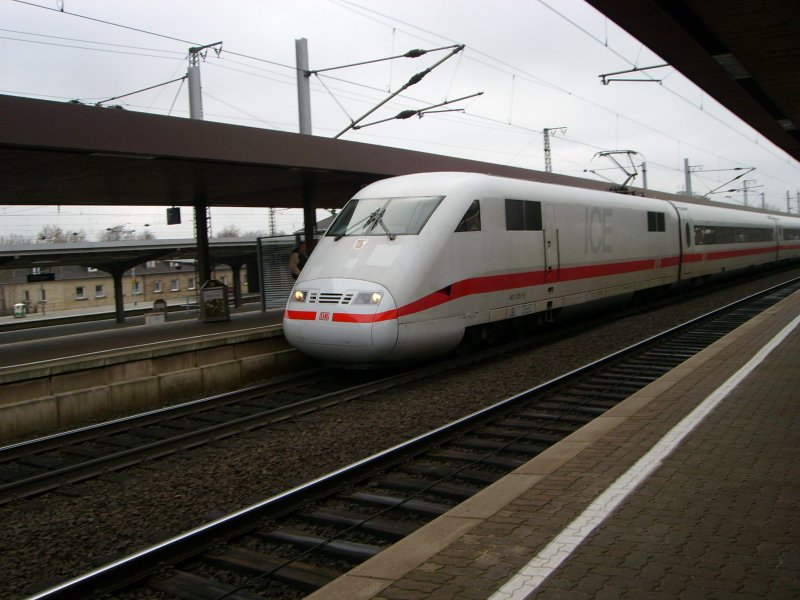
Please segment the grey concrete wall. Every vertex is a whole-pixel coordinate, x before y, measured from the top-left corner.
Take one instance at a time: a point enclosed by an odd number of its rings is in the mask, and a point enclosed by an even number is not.
[[[236,389],[309,363],[307,359],[288,346],[279,328],[263,328],[265,330],[233,338],[206,339],[200,342],[163,344],[140,351],[120,353],[112,351],[103,356],[94,356],[90,359],[63,359],[31,369],[11,370],[0,375],[0,444],[30,436],[47,434],[57,429],[80,426],[88,422]]]

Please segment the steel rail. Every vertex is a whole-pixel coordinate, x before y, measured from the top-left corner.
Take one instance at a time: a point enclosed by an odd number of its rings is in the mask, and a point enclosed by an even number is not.
[[[415,379],[437,372],[437,366],[427,366],[408,373],[402,373],[305,399],[285,406],[269,409],[138,446],[39,474],[23,479],[0,485],[0,504],[31,495],[48,491],[72,483],[154,459],[253,429],[310,413]],[[39,439],[0,449],[0,462],[5,459],[4,452],[26,455],[23,450],[54,448],[86,439],[95,439],[100,435],[129,430],[133,427],[154,423],[180,415],[197,413],[197,409],[213,401],[214,407],[242,399],[270,386],[266,384],[158,410]]]
[[[274,380],[267,383],[251,386],[237,390],[185,402],[90,425],[0,447],[0,463],[16,459],[19,457],[62,447],[68,444],[91,440],[103,436],[162,421],[166,418],[172,418],[194,414],[205,407],[211,408],[233,402],[240,401],[243,397],[282,385],[287,382]],[[316,370],[305,371],[302,376],[308,376]]]

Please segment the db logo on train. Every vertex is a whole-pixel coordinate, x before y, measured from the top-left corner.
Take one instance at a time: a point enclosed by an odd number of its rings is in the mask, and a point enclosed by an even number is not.
[[[319,320],[329,321],[330,319],[330,313],[328,312],[320,312],[319,315]]]

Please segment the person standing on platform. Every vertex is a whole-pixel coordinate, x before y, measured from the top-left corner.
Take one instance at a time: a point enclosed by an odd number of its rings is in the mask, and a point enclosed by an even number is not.
[[[301,241],[294,250],[290,253],[289,265],[293,279],[297,280],[301,271],[305,264],[308,258],[306,250],[306,243]]]

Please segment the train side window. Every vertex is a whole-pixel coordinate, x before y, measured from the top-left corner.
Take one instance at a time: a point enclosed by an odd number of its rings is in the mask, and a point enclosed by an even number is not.
[[[472,203],[462,218],[459,224],[455,230],[455,232],[473,231],[481,231],[480,201],[476,199]]]
[[[690,248],[692,244],[691,239],[691,233],[690,224],[686,222],[685,227],[685,234],[686,246]]]
[[[541,203],[537,201],[527,201],[511,199],[505,199],[506,217],[506,230],[513,231],[525,230],[530,231],[542,231],[542,222]]]
[[[505,201],[506,225],[506,229],[510,231],[519,231],[524,230],[524,212],[523,201],[507,199]]]
[[[542,231],[542,218],[541,203],[537,201],[524,201],[525,211],[525,230],[531,230]]]
[[[800,228],[783,227],[782,232],[783,240],[800,240]]]
[[[662,212],[647,211],[648,229],[649,232],[665,232],[665,214]]]
[[[697,245],[714,245],[738,243],[755,243],[770,242],[774,240],[775,231],[773,227],[744,227],[722,226],[703,225],[694,227],[694,243]]]

